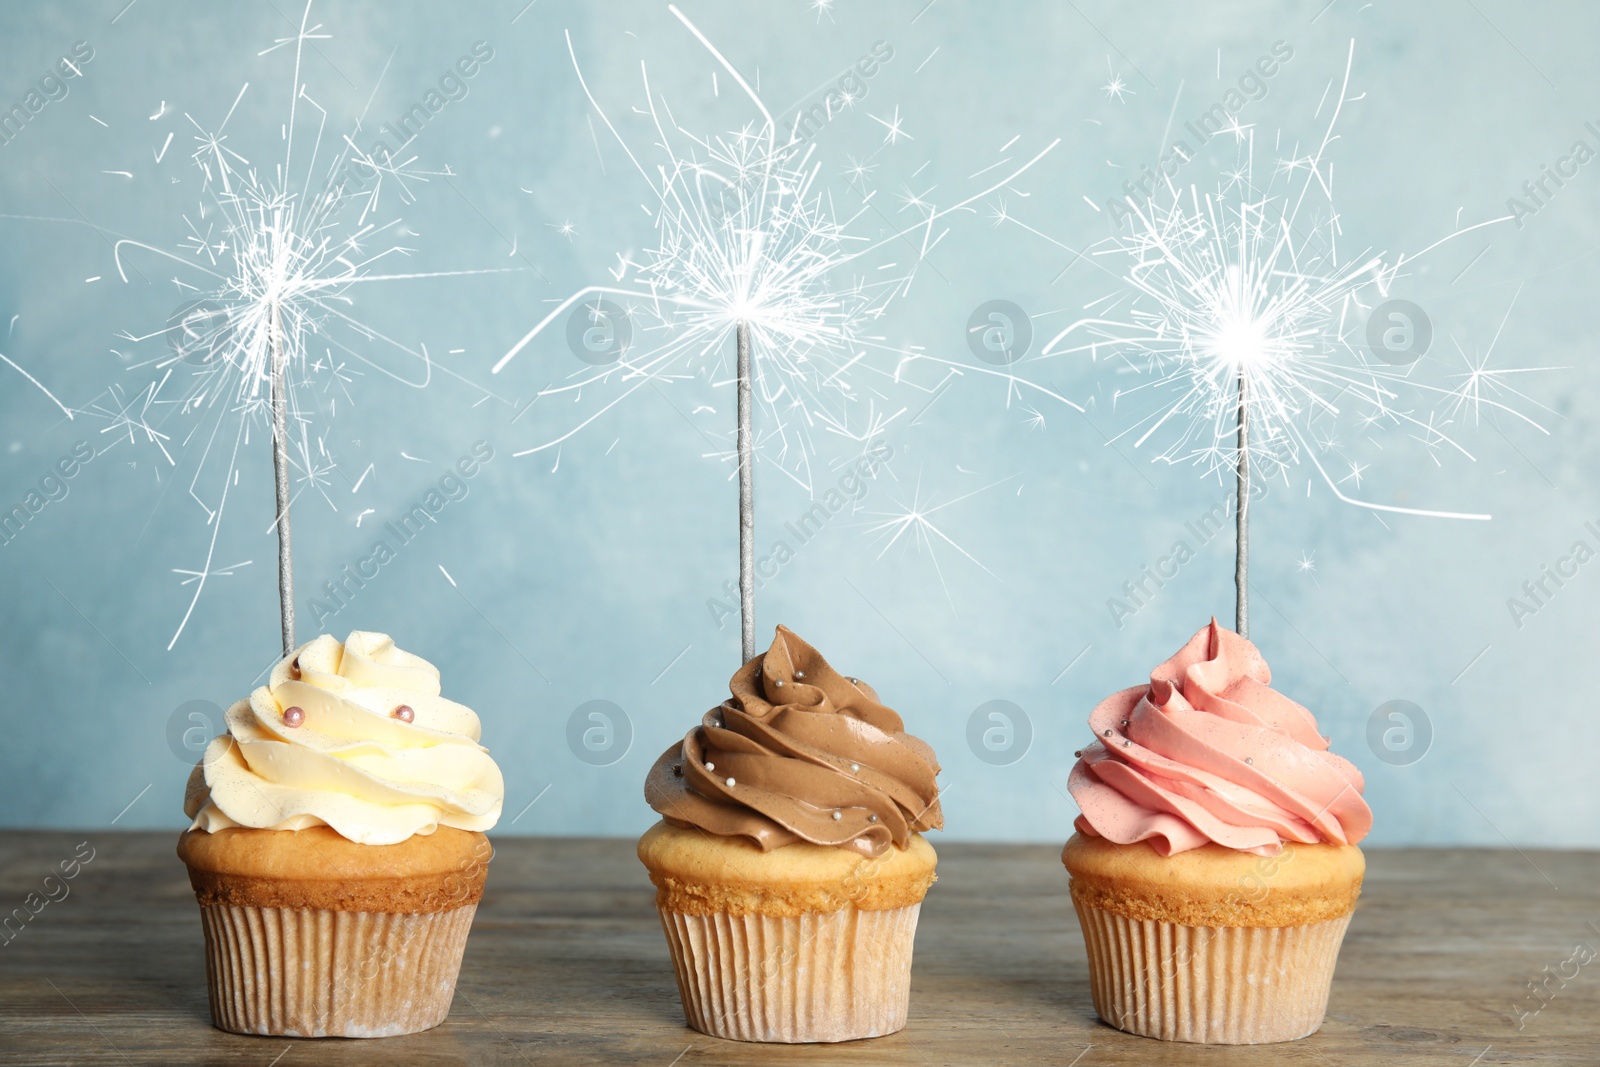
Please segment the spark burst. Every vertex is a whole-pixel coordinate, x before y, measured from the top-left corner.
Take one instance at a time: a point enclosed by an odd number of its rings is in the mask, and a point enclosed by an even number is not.
[[[146,420],[153,409],[191,422],[182,443],[197,441],[202,449],[188,488],[212,528],[203,566],[175,571],[193,593],[167,649],[181,637],[210,578],[229,575],[240,565],[214,567],[222,521],[252,427],[266,422],[273,445],[284,653],[294,648],[293,578],[289,518],[291,500],[307,487],[322,494],[335,461],[315,422],[335,413],[361,363],[409,387],[426,387],[436,368],[423,345],[417,350],[354,317],[354,288],[364,284],[487,273],[494,271],[391,272],[388,265],[412,252],[395,241],[401,219],[377,222],[385,191],[393,188],[400,202],[411,202],[414,184],[429,180],[404,144],[396,152],[359,150],[350,135],[361,131],[360,119],[331,154],[323,153],[329,115],[301,82],[306,43],[331,37],[312,22],[308,0],[296,35],[276,40],[261,56],[294,46],[288,117],[281,129],[282,157],[262,166],[252,161],[227,128],[250,86],[243,85],[221,122],[212,130],[185,112],[197,143],[191,158],[201,174],[202,196],[197,215],[183,217],[189,233],[175,251],[123,237],[113,248],[119,275],[127,283],[127,259],[145,253],[176,262],[200,281],[172,280],[190,298],[162,331],[125,337],[135,343],[163,338],[170,349],[135,365],[156,375],[140,396],[141,413],[135,423],[124,404],[114,415],[117,428],[155,440],[169,464],[177,466],[166,441]],[[363,351],[374,346],[421,368],[415,381]],[[201,486],[216,486],[212,497]]]
[[[869,534],[882,539],[883,545],[876,558],[881,559],[902,539],[910,540],[918,553],[927,552],[952,612],[957,611],[938,557],[938,551],[941,544],[947,549],[952,550],[990,576],[995,576],[980,560],[950,536],[938,523],[935,517],[938,513],[1018,477],[1013,474],[937,504],[924,500],[920,474],[913,490],[911,503],[907,505],[898,497],[890,496],[898,510],[883,512],[869,512],[879,520],[867,527]]]
[[[1121,75],[1112,69],[1109,54],[1106,58],[1108,71],[1108,81],[1100,90],[1106,97],[1108,101],[1114,100],[1122,104],[1127,96],[1136,95],[1133,90],[1129,89],[1126,82]]]
[[[637,257],[620,257],[615,285],[586,286],[557,305],[493,366],[498,374],[563,314],[640,318],[654,343],[623,349],[614,363],[578,375],[537,395],[580,395],[586,387],[615,379],[627,387],[561,435],[515,453],[521,457],[558,447],[646,385],[699,374],[720,385],[729,383],[728,355],[734,353],[731,381],[736,390],[735,473],[740,482],[741,632],[744,659],[754,656],[753,470],[757,452],[810,494],[819,435],[838,435],[857,443],[876,437],[900,412],[884,415],[870,398],[864,422],[852,414],[864,395],[853,376],[866,371],[897,377],[870,364],[870,354],[895,351],[873,330],[892,299],[906,291],[916,272],[891,262],[866,266],[863,259],[914,233],[919,262],[943,235],[942,219],[1003,187],[1042,159],[1055,143],[982,191],[944,210],[919,199],[916,224],[882,238],[858,237],[854,224],[874,206],[875,193],[864,193],[859,209],[844,215],[817,183],[822,169],[813,146],[781,128],[754,89],[680,10],[667,7],[742,90],[761,118],[728,135],[701,137],[670,120],[671,109],[651,92],[648,70],[640,64],[647,115],[663,160],[647,167],[601,107],[583,74],[569,35],[566,42],[577,77],[592,107],[649,189],[655,244]],[[588,298],[622,297],[632,305],[625,314]],[[897,108],[888,142],[906,139]],[[763,431],[754,432],[752,408],[760,409]]]
[[[1322,138],[1313,151],[1281,160],[1258,182],[1253,132],[1239,129],[1240,163],[1213,192],[1167,184],[1142,201],[1126,198],[1125,233],[1095,251],[1129,263],[1119,292],[1090,305],[1096,314],[1069,325],[1041,349],[1044,355],[1079,352],[1114,354],[1144,381],[1115,398],[1152,398],[1149,411],[1130,428],[1139,447],[1161,434],[1168,435],[1159,460],[1192,464],[1236,481],[1238,633],[1248,633],[1248,512],[1252,479],[1282,478],[1304,458],[1340,501],[1376,511],[1458,519],[1489,519],[1489,515],[1396,506],[1354,497],[1366,468],[1353,462],[1348,473],[1335,478],[1318,458],[1313,425],[1352,413],[1364,432],[1400,425],[1471,457],[1424,405],[1454,399],[1454,407],[1487,405],[1511,412],[1477,386],[1504,380],[1472,378],[1458,391],[1422,382],[1410,360],[1379,363],[1369,356],[1362,336],[1368,312],[1387,295],[1404,265],[1453,238],[1509,217],[1460,228],[1415,256],[1340,255],[1329,148],[1348,93],[1354,43]]]

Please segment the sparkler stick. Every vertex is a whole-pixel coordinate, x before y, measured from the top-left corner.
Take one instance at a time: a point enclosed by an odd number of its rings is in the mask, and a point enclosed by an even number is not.
[[[272,410],[274,475],[276,502],[276,527],[278,546],[280,612],[284,657],[292,655],[296,646],[295,629],[294,590],[290,521],[291,475],[288,453],[287,422],[286,351],[282,341],[283,323],[278,309],[274,304],[268,322],[272,359],[270,403]]]
[[[741,320],[736,324],[737,368],[737,451],[739,494],[739,588],[740,594],[742,663],[749,662],[755,655],[754,580],[754,526],[751,357],[750,330],[748,322]]]
[[[1249,493],[1248,416],[1248,380],[1246,372],[1241,368],[1238,377],[1239,402],[1238,407],[1236,532],[1236,632],[1242,637],[1248,638],[1248,554],[1249,550],[1248,523]]]

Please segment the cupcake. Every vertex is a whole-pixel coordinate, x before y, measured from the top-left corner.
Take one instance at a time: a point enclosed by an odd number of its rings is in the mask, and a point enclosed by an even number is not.
[[[267,684],[227,710],[227,733],[213,740],[189,779],[184,812],[194,820],[177,845],[201,909],[213,1023],[235,1033],[299,1037],[382,1037],[419,1032],[441,1023],[449,1012],[463,952],[492,852],[484,833],[500,816],[504,791],[500,770],[479,742],[480,722],[472,710],[441,697],[438,670],[381,634],[352,632],[344,643],[322,635],[276,665]]]
[[[1081,812],[1062,856],[1088,951],[1092,997],[1099,1018],[1118,1029],[1158,1039],[1226,1044],[1295,1040],[1315,1032],[1323,1021],[1336,958],[1363,882],[1364,859],[1357,845],[1371,827],[1371,811],[1362,798],[1363,777],[1351,763],[1333,754],[1309,711],[1270,688],[1270,670],[1254,645],[1213,621],[1141,684],[1101,701],[1089,718],[1096,741],[1080,752],[1068,783]]]
[[[661,756],[647,776],[645,798],[662,817],[639,841],[638,852],[653,883],[689,1026],[716,1037],[767,1042],[835,1042],[892,1034],[906,1026],[913,942],[921,901],[935,878],[936,855],[918,831],[941,828],[936,759],[928,744],[904,732],[903,721],[862,681],[837,674],[815,649],[782,626],[769,649],[743,666],[730,680],[731,697]]]

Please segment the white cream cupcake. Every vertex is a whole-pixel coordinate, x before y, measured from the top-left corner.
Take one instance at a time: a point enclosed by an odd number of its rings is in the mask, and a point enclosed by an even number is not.
[[[430,663],[398,649],[386,635],[354,631],[344,643],[322,635],[273,668],[268,684],[227,711],[228,732],[214,740],[190,778],[184,809],[194,822],[178,844],[202,909],[213,1020],[220,1029],[262,1035],[372,1037],[411,1033],[435,1026],[448,1014],[467,936],[493,853],[483,833],[498,821],[505,793],[500,771],[481,744],[479,719],[470,709],[440,697],[439,673]]]

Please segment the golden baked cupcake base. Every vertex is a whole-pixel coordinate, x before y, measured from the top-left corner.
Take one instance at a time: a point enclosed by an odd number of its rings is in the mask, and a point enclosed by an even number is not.
[[[1222,1044],[1250,1044],[1295,1040],[1315,1032],[1322,1024],[1339,948],[1359,894],[1365,861],[1356,846],[1288,844],[1278,857],[1262,857],[1212,845],[1164,858],[1145,843],[1122,845],[1076,833],[1068,842],[1061,857],[1071,876],[1071,891],[1088,950],[1091,990],[1096,1013],[1108,1024],[1133,1034],[1165,1040]]]
[[[638,853],[657,889],[657,903],[662,909],[691,914],[723,913],[792,916],[852,908],[868,911],[893,909],[920,903],[935,879],[936,853],[920,834],[911,834],[906,849],[892,848],[874,859],[854,850],[800,842],[767,852],[743,838],[718,837],[695,828],[683,827],[662,821],[647,831],[638,844]]]
[[[893,847],[881,857],[869,858],[853,851],[801,842],[766,852],[742,838],[723,838],[662,822],[643,835],[637,850],[650,873],[688,1024],[699,1032],[735,1040],[785,1043],[836,1042],[881,1036],[903,1030],[908,1015],[913,942],[922,899],[935,877],[935,852],[920,835],[912,834],[907,849]]]
[[[188,831],[180,840],[178,854],[186,863],[201,908],[213,1022],[219,1029],[246,1034],[297,1037],[383,1037],[414,1033],[436,1026],[448,1016],[467,937],[483,890],[491,849],[484,834],[447,828],[394,845],[371,846],[352,843],[325,826],[292,831],[233,828],[211,833]]]

